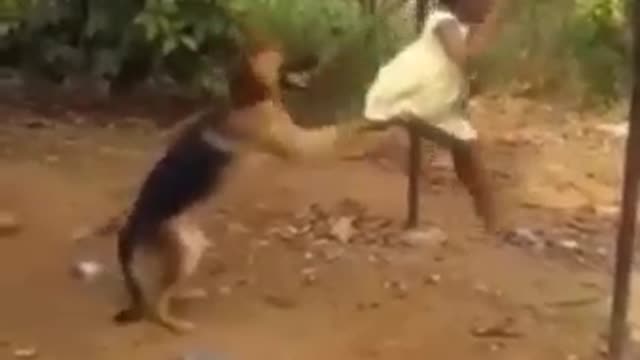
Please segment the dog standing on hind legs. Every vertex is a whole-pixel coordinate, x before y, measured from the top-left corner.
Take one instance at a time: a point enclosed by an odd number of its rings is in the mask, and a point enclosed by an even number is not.
[[[143,184],[136,200],[119,234],[118,245],[118,258],[131,304],[114,316],[115,323],[124,324],[139,321],[146,315],[150,315],[163,325],[177,332],[183,332],[195,329],[193,323],[174,317],[170,310],[170,300],[180,297],[201,297],[206,295],[203,290],[187,290],[184,285],[195,272],[209,241],[191,219],[197,206],[215,193],[224,182],[225,172],[244,149],[255,149],[287,159],[333,156],[340,132],[334,125],[316,129],[302,129],[293,122],[280,99],[280,88],[288,80],[282,70],[287,68],[278,49],[266,47],[240,57],[239,65],[230,70],[230,102],[195,115],[179,133],[163,157],[154,166]],[[161,253],[162,278],[160,293],[152,298],[143,289],[133,270],[137,248]]]
[[[201,297],[207,295],[201,290],[188,290],[184,288],[188,279],[194,274],[203,255],[209,244],[204,234],[191,219],[192,215],[199,203],[205,200],[221,183],[223,172],[232,159],[231,148],[213,133],[206,132],[206,118],[223,119],[228,116],[224,109],[217,112],[209,113],[194,124],[190,125],[169,148],[163,158],[158,161],[147,177],[119,235],[118,242],[118,258],[124,278],[125,285],[131,299],[130,306],[116,315],[114,320],[118,323],[127,323],[141,320],[148,311],[160,323],[175,331],[184,332],[195,328],[192,323],[173,317],[169,310],[170,301],[177,297]],[[162,277],[160,292],[154,300],[148,299],[134,273],[133,267],[135,252],[140,247],[150,252],[154,250],[161,255]]]

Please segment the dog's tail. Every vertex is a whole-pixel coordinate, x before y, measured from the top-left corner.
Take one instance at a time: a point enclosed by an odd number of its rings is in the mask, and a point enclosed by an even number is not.
[[[114,317],[114,321],[119,324],[126,324],[140,321],[144,315],[145,301],[144,296],[140,282],[135,276],[133,270],[134,254],[136,249],[142,241],[141,236],[140,229],[129,222],[120,231],[118,236],[117,251],[119,264],[123,275],[126,290],[130,298],[130,306],[118,312]]]

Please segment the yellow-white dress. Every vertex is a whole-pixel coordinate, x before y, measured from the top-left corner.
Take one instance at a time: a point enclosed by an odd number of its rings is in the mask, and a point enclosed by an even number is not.
[[[436,27],[445,21],[452,20],[459,24],[462,34],[466,37],[468,33],[468,27],[460,22],[454,14],[444,9],[436,9],[427,16],[423,30],[418,38],[407,46],[381,68],[366,95],[364,115],[367,120],[374,122],[382,122],[407,118],[418,119],[428,125],[435,126],[453,136],[462,140],[471,140],[477,138],[477,133],[468,120],[465,109],[467,82],[463,71],[448,56],[435,32]]]

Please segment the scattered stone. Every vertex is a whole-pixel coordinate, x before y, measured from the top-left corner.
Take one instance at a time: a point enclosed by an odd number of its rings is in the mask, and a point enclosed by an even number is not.
[[[329,263],[332,263],[343,257],[344,257],[346,251],[342,248],[334,248],[330,249],[326,249],[322,252],[324,260]]]
[[[374,310],[380,308],[381,304],[379,302],[373,301],[371,302],[361,302],[356,305],[356,308],[361,311],[372,309]]]
[[[386,281],[384,284],[384,288],[391,291],[392,292],[392,296],[399,299],[403,299],[407,297],[408,295],[408,287],[405,282],[399,281]]]
[[[489,346],[489,350],[492,352],[496,352],[501,350],[505,348],[505,344],[503,343],[498,342],[496,343],[491,343]]]
[[[262,248],[267,247],[271,245],[271,242],[267,240],[262,240],[257,243],[257,247],[258,247]]]
[[[622,122],[617,124],[598,124],[594,126],[594,129],[615,138],[625,138],[628,134],[629,125],[628,122]]]
[[[558,243],[558,246],[563,249],[568,250],[575,251],[580,249],[579,243],[574,240],[563,240]]]
[[[223,296],[228,296],[232,294],[232,288],[228,286],[222,286],[218,288],[218,293]]]
[[[302,269],[301,273],[303,280],[303,284],[307,285],[308,286],[315,284],[317,281],[317,269],[310,267]]]
[[[294,300],[280,295],[272,294],[266,294],[263,298],[266,303],[272,306],[282,309],[291,309],[297,306]]]
[[[578,355],[574,354],[569,354],[568,356],[567,354],[566,360],[578,360],[580,359]]]
[[[537,251],[541,251],[545,249],[546,245],[544,240],[537,234],[533,230],[526,228],[518,228],[511,231],[506,234],[505,239],[506,242],[516,246],[527,247],[532,248]]]
[[[341,217],[335,222],[331,228],[331,235],[343,243],[349,243],[355,233],[353,225],[353,218],[345,217]]]
[[[425,284],[428,285],[437,285],[441,282],[442,278],[440,274],[433,274],[428,276],[427,276],[424,281]]]
[[[616,218],[619,214],[619,207],[615,206],[595,206],[594,209],[596,216],[612,219]]]
[[[315,256],[312,251],[309,251],[305,252],[304,256],[305,260],[310,261],[308,260],[312,260],[316,257]]]
[[[24,347],[26,348],[21,348],[13,350],[13,354],[16,358],[21,359],[32,359],[37,357],[38,356],[38,352],[36,348],[32,347]]]
[[[92,229],[88,227],[84,226],[86,227],[81,227],[74,230],[71,234],[71,239],[74,243],[90,238],[92,235]]]
[[[631,327],[631,332],[630,337],[633,342],[635,342],[640,343],[640,327],[634,326]]]
[[[247,234],[251,232],[251,230],[246,226],[240,223],[236,222],[230,222],[232,223],[228,223],[227,228],[228,231],[234,233],[238,233]]]
[[[244,278],[240,278],[235,281],[236,286],[240,287],[247,286],[252,282],[247,278],[243,277]]]
[[[214,354],[204,351],[191,351],[181,356],[177,359],[182,360],[225,360],[228,358],[225,356],[223,356],[219,354]]]
[[[445,245],[448,240],[447,234],[441,229],[437,227],[433,227],[427,230],[411,230],[406,232],[402,237],[402,241],[410,246],[421,247],[434,247],[441,246]]]
[[[603,257],[607,257],[608,256],[608,252],[607,248],[603,247],[598,247],[596,250],[596,254]]]
[[[370,263],[374,264],[379,262],[379,259],[377,255],[375,254],[369,254],[367,258],[367,259]]]
[[[55,164],[60,162],[60,156],[56,155],[47,155],[44,160],[46,161],[44,162],[51,164]]]
[[[489,288],[486,284],[482,283],[476,283],[478,284],[474,285],[474,291],[475,291],[482,294],[490,294],[491,292]]]
[[[25,122],[25,126],[30,129],[41,129],[51,127],[51,123],[45,120],[45,119],[36,118],[32,118]]]
[[[0,236],[8,236],[13,235],[20,231],[21,225],[17,217],[9,212],[0,211]]]
[[[80,261],[74,264],[71,271],[73,276],[78,279],[85,281],[89,281],[93,280],[98,276],[104,271],[104,266],[98,262],[94,261],[88,261]]]
[[[471,334],[475,337],[482,338],[519,338],[523,336],[522,333],[513,329],[515,322],[514,318],[508,317],[499,323],[495,325],[484,327],[475,327],[471,330]]]

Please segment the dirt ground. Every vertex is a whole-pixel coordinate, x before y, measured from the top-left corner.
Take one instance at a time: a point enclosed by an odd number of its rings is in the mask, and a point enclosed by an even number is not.
[[[609,123],[615,115],[582,114],[521,99],[485,98],[473,104],[474,119],[486,139],[487,158],[498,186],[505,220],[517,234],[500,238],[485,235],[472,212],[465,190],[455,181],[447,154],[437,152],[422,181],[421,229],[439,228],[447,234],[446,243],[387,246],[376,241],[370,244],[329,243],[343,255],[329,262],[314,255],[314,244],[300,240],[291,244],[274,238],[269,230],[314,203],[329,208],[348,197],[365,206],[368,212],[402,223],[404,217],[406,177],[403,172],[404,141],[395,134],[390,135],[372,156],[321,164],[288,164],[259,154],[245,159],[221,196],[212,200],[203,224],[216,244],[196,281],[210,291],[209,299],[178,304],[180,313],[198,323],[197,331],[180,337],[150,323],[116,328],[110,318],[125,300],[114,259],[114,239],[111,235],[76,244],[73,234],[104,221],[125,206],[165,142],[162,132],[145,123],[118,118],[112,126],[94,125],[92,113],[70,112],[55,117],[74,120],[66,123],[17,106],[0,106],[4,117],[0,131],[0,211],[14,216],[20,222],[17,232],[0,237],[0,360],[29,355],[31,349],[43,360],[95,359],[201,359],[187,356],[202,352],[202,359],[271,359],[275,360],[314,359],[592,359],[599,358],[607,323],[607,304],[623,140],[598,125]],[[101,262],[108,270],[93,282],[82,282],[70,275],[71,264],[84,258]],[[305,269],[313,268],[317,280],[305,283]]]

